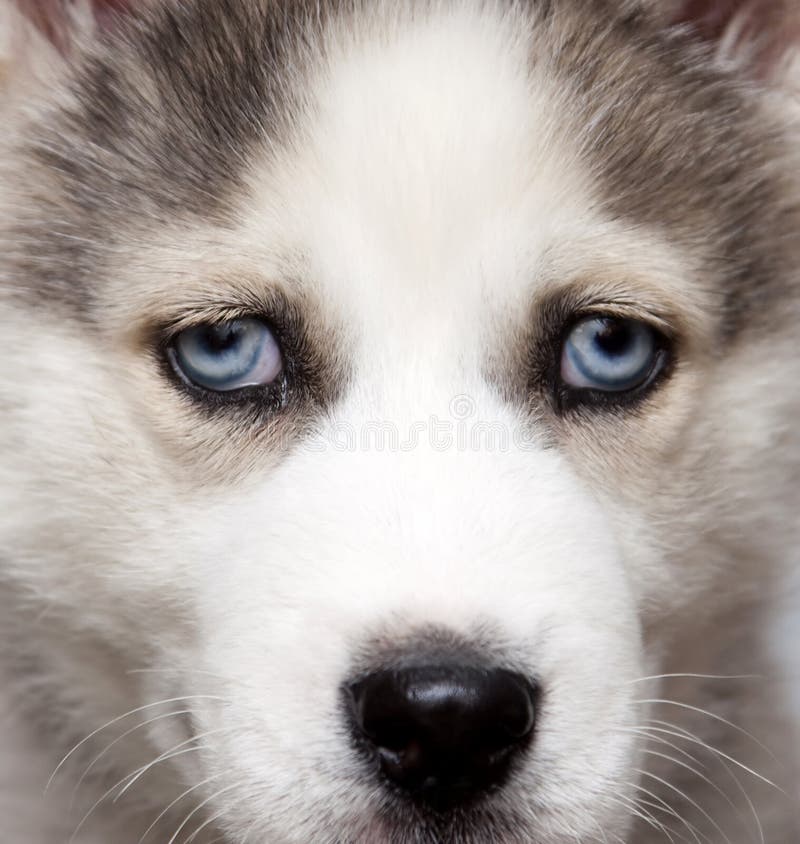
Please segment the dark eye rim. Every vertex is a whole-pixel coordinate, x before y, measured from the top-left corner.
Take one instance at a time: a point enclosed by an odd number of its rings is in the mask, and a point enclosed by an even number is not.
[[[272,411],[280,410],[288,403],[293,384],[298,384],[301,380],[296,356],[291,353],[291,342],[287,332],[281,329],[276,321],[263,313],[253,312],[237,312],[215,318],[200,319],[175,326],[162,326],[158,331],[156,347],[160,370],[170,384],[196,403],[211,409],[258,404]],[[237,320],[254,320],[260,322],[273,334],[282,357],[283,366],[280,375],[271,384],[251,385],[227,391],[216,391],[197,384],[188,377],[178,362],[175,343],[179,335],[185,331],[203,326],[218,325]]]
[[[675,341],[664,330],[645,318],[599,310],[592,310],[574,314],[563,324],[557,341],[554,345],[554,357],[552,365],[554,396],[557,410],[562,413],[582,409],[593,409],[609,411],[631,409],[649,397],[672,373],[675,361]],[[656,344],[653,364],[645,378],[629,390],[607,391],[585,387],[575,387],[565,383],[561,376],[561,362],[567,340],[578,324],[591,319],[598,319],[635,322],[645,326],[651,331]]]

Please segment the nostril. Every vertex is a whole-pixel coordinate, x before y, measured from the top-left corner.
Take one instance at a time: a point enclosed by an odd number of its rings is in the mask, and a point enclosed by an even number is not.
[[[535,684],[520,675],[504,669],[490,669],[459,665],[429,665],[377,672],[361,678],[348,686],[356,737],[377,761],[384,776],[411,795],[441,809],[467,801],[479,793],[502,783],[514,756],[527,745],[535,725],[537,690]]]

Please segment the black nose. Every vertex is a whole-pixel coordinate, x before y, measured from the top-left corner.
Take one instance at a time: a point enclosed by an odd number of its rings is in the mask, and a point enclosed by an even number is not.
[[[536,687],[522,676],[503,669],[483,669],[474,667],[432,665],[382,671],[367,676],[349,686],[357,734],[388,779],[413,797],[440,811],[465,803],[504,781],[514,756],[527,745],[534,729]]]

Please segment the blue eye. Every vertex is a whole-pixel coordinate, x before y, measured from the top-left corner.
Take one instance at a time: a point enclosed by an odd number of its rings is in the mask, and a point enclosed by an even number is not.
[[[588,389],[611,393],[620,393],[633,390],[648,381],[663,358],[661,336],[646,323],[630,319],[597,316],[583,319],[572,328],[563,346],[561,362],[561,381],[568,386],[577,389]]]
[[[256,318],[242,318],[213,324],[209,323],[186,329],[177,335],[169,348],[168,355],[173,367],[187,380],[197,386],[216,392],[227,392],[251,386],[269,385],[278,379],[283,369],[282,355],[276,339],[266,324]]]

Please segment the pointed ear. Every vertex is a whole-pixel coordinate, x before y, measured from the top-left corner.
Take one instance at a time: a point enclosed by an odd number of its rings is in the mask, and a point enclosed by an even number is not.
[[[72,41],[79,33],[112,27],[119,18],[132,4],[132,0],[11,0],[16,3],[20,11],[57,50],[63,54],[68,52]]]
[[[700,37],[714,45],[721,60],[736,63],[763,81],[780,81],[795,61],[800,50],[800,2],[796,0],[672,0],[670,7],[673,23],[689,27]]]
[[[98,32],[113,29],[126,13],[151,0],[0,0],[0,99],[25,95],[51,83],[58,78],[77,43],[89,41]]]

